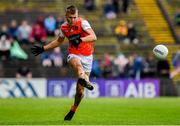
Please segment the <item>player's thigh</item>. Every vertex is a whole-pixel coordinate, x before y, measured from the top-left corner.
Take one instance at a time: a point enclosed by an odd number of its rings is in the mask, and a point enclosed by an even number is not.
[[[81,56],[81,60],[83,67],[84,70],[87,74],[89,76],[88,74],[91,72],[93,60],[93,55],[89,55],[91,56]]]
[[[79,59],[75,57],[74,57],[70,59],[69,62],[70,66],[76,71],[78,71],[78,69],[83,69],[83,67],[81,63],[80,59]]]

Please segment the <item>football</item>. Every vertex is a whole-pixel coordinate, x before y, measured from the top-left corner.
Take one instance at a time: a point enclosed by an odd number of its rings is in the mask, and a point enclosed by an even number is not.
[[[165,45],[159,44],[161,45],[156,45],[153,50],[154,55],[158,58],[161,59],[165,59],[167,57],[168,53],[168,49]]]

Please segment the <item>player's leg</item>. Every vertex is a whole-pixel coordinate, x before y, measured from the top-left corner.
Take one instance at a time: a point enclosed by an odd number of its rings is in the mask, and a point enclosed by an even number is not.
[[[82,82],[81,86],[82,85],[88,89],[91,90],[95,89],[94,88],[89,80],[89,76],[90,74],[91,73],[87,72],[85,74],[85,82]]]
[[[84,88],[81,84],[77,83],[76,91],[74,104],[73,107],[74,105],[73,109],[75,109],[76,111],[76,109],[79,105],[81,101],[84,96]],[[85,73],[84,77],[86,81],[89,81],[89,73]]]
[[[65,116],[64,120],[71,120],[74,115],[74,113],[75,113],[77,108],[79,105],[81,101],[84,96],[84,87],[81,85],[77,83],[76,91],[74,104],[71,108],[71,109],[67,115]],[[89,83],[89,77],[90,73],[88,72],[86,72],[85,74],[85,78]]]
[[[77,83],[83,86],[84,87],[85,87],[90,90],[93,90],[93,86],[92,86],[89,81],[90,80],[86,81],[86,77],[84,69],[79,58],[75,57],[71,57],[73,58],[70,58],[69,63],[71,67],[72,67],[76,74],[78,79],[78,82]]]
[[[85,87],[90,90],[93,90],[94,88],[90,82],[89,80],[89,76],[92,68],[93,56],[91,55],[89,56],[79,56],[81,57],[81,61],[83,68],[84,72],[85,71],[84,77],[85,78],[81,79],[82,78],[78,79],[78,83],[82,85],[84,87]]]
[[[84,87],[89,87],[90,89],[93,88],[89,81],[89,77],[90,73],[88,72],[84,72],[83,66],[82,65],[79,59],[75,58],[72,58],[69,62],[74,70],[74,72],[75,70],[78,78],[79,78],[77,84],[75,98],[74,106],[78,106],[80,102],[84,95]],[[82,82],[79,81],[81,80]]]
[[[79,58],[75,57],[73,57],[69,60],[69,64],[72,68],[78,78],[84,78],[85,73],[83,69],[83,67]]]
[[[65,116],[64,120],[71,120],[74,114],[82,99],[84,95],[84,87],[85,87],[91,90],[93,89],[93,86],[90,84],[89,79],[90,72],[84,72],[84,69],[79,58],[75,57],[71,57],[69,60],[69,63],[75,72],[78,78],[77,84],[75,97],[74,104],[71,108],[71,109],[67,115]]]
[[[70,111],[69,112],[65,117],[64,120],[71,120],[75,113],[77,108],[79,105],[81,101],[84,96],[84,87],[77,83],[76,91],[74,103],[71,107]]]
[[[84,87],[80,84],[78,83],[79,81],[79,79],[78,79],[76,90],[75,98],[73,106],[72,106],[70,111],[69,112],[65,117],[64,120],[71,120],[73,116],[76,111],[76,110],[80,103],[84,95]],[[78,78],[79,78],[84,79],[85,77],[85,73],[83,69],[82,65],[79,59],[75,57],[74,57],[70,59],[69,62],[69,63],[75,72]]]
[[[81,101],[84,96],[84,88],[81,84],[77,83],[76,92],[75,97],[74,106],[76,106],[75,109],[76,107],[77,109],[77,105],[78,107]],[[84,77],[86,81],[89,81],[89,73],[85,73]]]

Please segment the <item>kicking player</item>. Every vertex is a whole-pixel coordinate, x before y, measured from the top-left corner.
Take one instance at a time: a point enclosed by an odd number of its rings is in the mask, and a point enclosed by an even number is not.
[[[72,105],[70,110],[65,117],[64,120],[71,120],[84,95],[84,87],[90,90],[93,90],[93,87],[89,81],[89,76],[91,71],[93,59],[93,54],[92,56],[94,49],[93,44],[97,39],[97,38],[93,30],[87,20],[85,20],[78,16],[78,10],[75,6],[71,5],[66,8],[66,19],[67,21],[62,24],[60,28],[60,32],[59,37],[55,40],[44,46],[38,46],[36,45],[31,48],[32,53],[36,56],[44,52],[45,51],[49,50],[61,45],[63,42],[65,37],[67,37],[69,41],[68,52],[67,60],[70,65],[76,74],[78,79],[77,80],[77,84],[75,97],[74,104]]]

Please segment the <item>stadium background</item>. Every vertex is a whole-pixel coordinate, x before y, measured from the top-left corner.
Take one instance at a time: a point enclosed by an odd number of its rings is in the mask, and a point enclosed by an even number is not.
[[[72,98],[74,95],[75,83],[74,76],[66,61],[66,55],[67,42],[61,46],[61,53],[51,56],[55,52],[51,51],[40,56],[34,57],[30,51],[30,47],[34,44],[44,44],[54,39],[58,34],[58,26],[63,22],[64,16],[64,10],[67,5],[75,4],[78,7],[80,15],[89,21],[97,35],[98,39],[95,43],[95,48],[93,69],[91,77],[92,82],[96,84],[95,92],[86,92],[86,97],[97,98],[97,103],[103,103],[108,100],[119,105],[127,101],[122,97],[151,98],[167,96],[179,97],[180,93],[180,73],[171,79],[169,75],[176,69],[173,63],[173,58],[180,49],[179,47],[180,39],[179,40],[180,31],[178,21],[175,17],[176,14],[180,13],[179,9],[180,3],[178,0],[94,0],[1,0],[0,5],[0,14],[1,38],[5,32],[8,36],[7,41],[11,42],[10,51],[10,56],[7,57],[1,56],[0,65],[0,98],[5,98],[44,97],[52,97],[60,98],[59,101],[64,102],[67,107],[70,101],[66,101],[63,97],[68,97]],[[53,31],[48,33],[44,25],[43,26],[46,33],[42,35],[41,41],[33,41],[33,32],[28,38],[28,42],[21,41],[17,30],[23,20],[27,21],[32,28],[36,24],[43,25],[45,20],[51,14],[57,22]],[[8,108],[9,104],[13,104],[18,111],[18,104],[32,108],[27,104],[38,102],[40,103],[42,99],[36,100],[23,99],[7,100],[0,99],[1,115],[8,113],[11,107]],[[174,116],[172,120],[165,122],[162,120],[149,121],[141,122],[135,121],[126,122],[125,120],[105,122],[95,122],[94,124],[180,124],[178,117]],[[60,124],[55,121],[46,122],[43,120],[38,122],[28,121],[24,119],[20,121],[15,117],[13,121],[6,115],[0,117],[0,124]],[[166,60],[159,60],[153,56],[152,51],[153,47],[158,44],[165,44],[169,50],[169,54]],[[174,104],[174,111],[168,113],[175,115],[175,111],[179,111],[177,104],[179,100],[172,98],[162,99],[161,106],[168,101],[173,101],[170,107]],[[117,29],[118,23],[126,27],[127,33],[119,35]],[[52,102],[58,108],[58,99],[51,99],[44,104],[51,105]],[[137,103],[136,107],[140,104],[147,106],[145,99],[144,103],[137,101],[130,101],[130,104]],[[128,33],[129,24],[133,24],[135,29],[131,30],[132,34]],[[87,121],[82,121],[80,124],[93,124],[90,119]],[[20,76],[22,69],[27,73],[25,78]],[[97,97],[106,97],[111,99],[99,100]],[[85,101],[81,108],[88,106]],[[12,22],[16,22],[17,26],[11,26]],[[114,13],[107,14],[113,8]],[[56,58],[62,61],[55,63]],[[157,101],[152,99],[153,106]],[[108,5],[110,1],[115,3]],[[92,104],[92,100],[86,102]],[[71,124],[79,124],[78,121]],[[1,54],[4,51],[1,47]],[[94,6],[90,3],[94,1]],[[167,108],[162,107],[162,111]],[[126,109],[128,107],[121,105]],[[62,57],[59,59],[55,56]],[[106,108],[109,113],[110,111],[108,108]],[[20,102],[24,100],[24,104]],[[132,36],[132,41],[129,40]],[[3,28],[8,30],[2,30]]]

